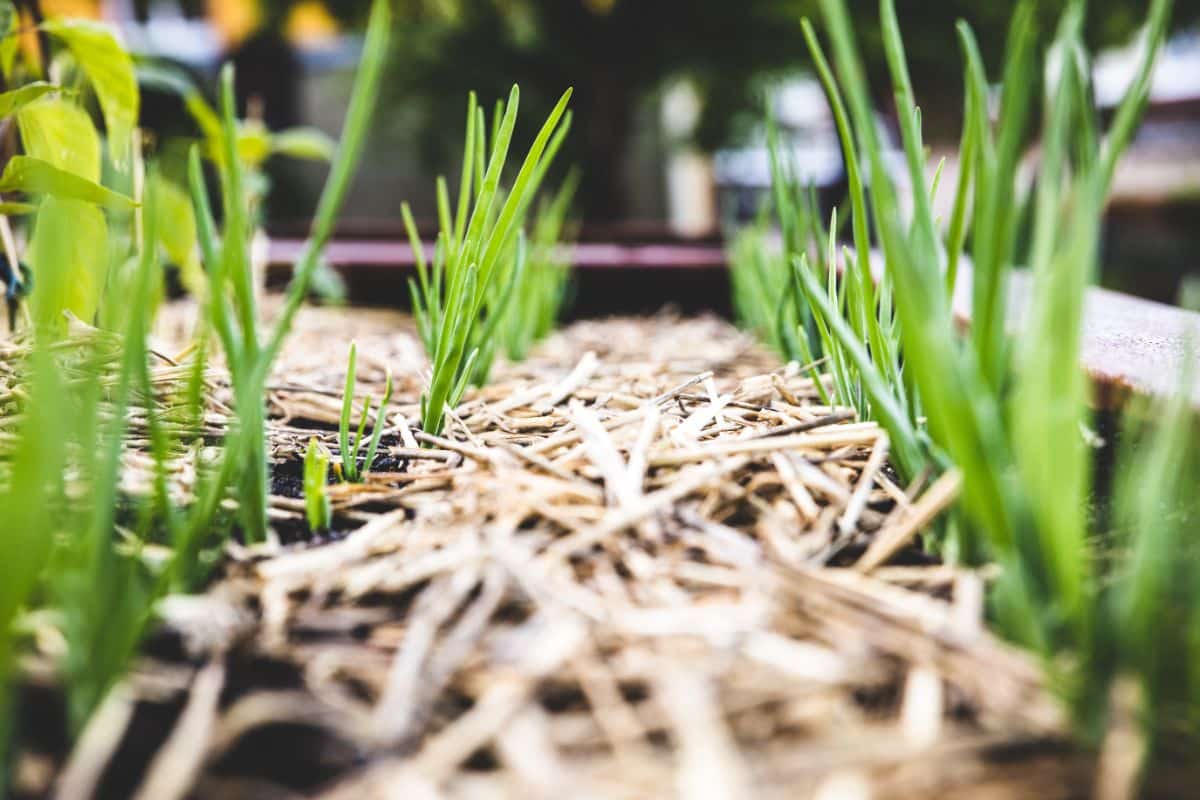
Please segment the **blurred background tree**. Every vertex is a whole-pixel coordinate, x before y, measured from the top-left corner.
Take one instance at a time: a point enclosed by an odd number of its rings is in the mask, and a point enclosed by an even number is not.
[[[420,146],[424,162],[445,169],[458,153],[466,93],[474,88],[484,100],[504,96],[512,81],[521,84],[524,125],[536,124],[567,85],[575,86],[575,129],[560,164],[575,162],[586,167],[581,195],[589,221],[609,220],[623,217],[631,199],[626,167],[638,107],[672,79],[688,79],[703,101],[692,142],[704,151],[731,142],[737,120],[762,113],[761,80],[804,67],[808,61],[798,22],[803,15],[817,16],[816,0],[418,0],[398,0],[400,31],[389,90],[394,103],[419,116]],[[996,69],[1015,0],[898,0],[913,76],[933,137],[955,135],[957,122],[947,111],[961,105],[960,62],[953,21],[963,17],[974,27],[989,65]],[[1144,16],[1144,0],[1093,0],[1089,7],[1089,32],[1094,46],[1125,41]],[[853,0],[865,52],[878,55],[868,66],[878,86],[886,80],[878,26],[878,0]],[[346,24],[357,24],[366,10],[366,0],[329,0],[329,11]],[[1045,34],[1067,0],[1047,0],[1037,3]],[[1200,3],[1177,3],[1176,26],[1200,18]],[[294,0],[269,1],[264,19],[282,19]]]
[[[762,117],[769,98],[797,155],[822,187],[824,203],[841,201],[839,152],[819,88],[812,79],[799,22],[804,15],[818,17],[819,0],[394,0],[397,31],[385,109],[378,115],[365,168],[355,182],[343,235],[397,236],[399,200],[410,200],[420,222],[435,217],[432,174],[458,171],[466,93],[476,89],[485,104],[505,95],[514,80],[522,86],[519,147],[567,85],[574,86],[575,129],[557,166],[580,165],[585,171],[577,210],[585,219],[584,237],[605,241],[660,240],[717,236],[731,223],[754,216],[760,205],[767,172]],[[27,13],[95,17],[121,26],[139,54],[181,67],[211,93],[219,63],[236,62],[242,111],[276,129],[301,122],[337,134],[368,0],[16,0]],[[1200,236],[1194,224],[1200,192],[1200,1],[1176,0],[1173,22],[1175,32],[1156,77],[1156,95],[1146,124],[1117,179],[1105,226],[1105,283],[1112,287],[1170,300],[1181,274],[1195,272]],[[1010,16],[1018,0],[895,0],[933,162],[947,155],[946,177],[953,175],[962,93],[960,56],[953,23],[961,17],[972,25],[993,78],[998,75]],[[272,233],[283,236],[302,232],[324,176],[324,166],[276,156],[264,166],[272,184],[263,209]],[[1146,0],[1089,0],[1087,37],[1095,50],[1128,44],[1145,11]],[[881,113],[892,109],[878,24],[878,0],[849,0]],[[163,142],[197,136],[176,93],[150,90],[143,97],[141,122]],[[1111,96],[1127,78],[1132,47],[1100,53],[1096,71],[1098,96]],[[1036,0],[1034,7],[1045,38],[1067,0]]]

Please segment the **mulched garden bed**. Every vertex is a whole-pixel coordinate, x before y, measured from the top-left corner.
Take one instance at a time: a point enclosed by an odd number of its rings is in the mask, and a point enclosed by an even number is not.
[[[1089,797],[1098,762],[1066,744],[1065,721],[1035,659],[988,634],[982,618],[988,572],[950,568],[922,549],[913,533],[954,497],[953,478],[910,487],[895,484],[882,429],[822,404],[807,372],[778,363],[747,336],[717,318],[659,316],[576,323],[545,342],[525,364],[500,365],[490,386],[468,394],[440,438],[414,431],[425,360],[407,316],[383,311],[308,309],[302,313],[272,383],[273,522],[278,540],[254,548],[232,543],[205,595],[169,598],[143,658],[95,716],[67,761],[59,732],[39,727],[37,710],[59,702],[52,665],[61,645],[48,639],[26,663],[28,735],[15,769],[23,796],[41,796],[56,779],[62,796],[321,798],[448,797],[980,797]],[[386,367],[394,372],[396,392],[379,458],[366,483],[331,486],[336,533],[315,541],[307,534],[299,478],[303,448],[314,434],[335,450],[347,348],[358,341],[358,393],[381,396]],[[162,316],[158,350],[184,340],[192,308],[178,305]],[[207,446],[219,442],[227,387],[215,371]],[[196,457],[197,449],[178,459],[175,491],[185,501]],[[127,458],[130,492],[146,480],[136,437]]]

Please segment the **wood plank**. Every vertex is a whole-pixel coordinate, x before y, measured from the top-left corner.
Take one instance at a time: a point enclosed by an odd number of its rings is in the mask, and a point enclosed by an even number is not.
[[[1177,390],[1181,382],[1188,338],[1200,344],[1200,314],[1098,287],[1090,287],[1085,298],[1081,362],[1096,386],[1094,401],[1099,408],[1118,409],[1133,395],[1165,397]],[[1028,306],[1032,279],[1023,269],[1012,273],[1009,289],[1009,329],[1020,326],[1024,309]],[[970,318],[970,270],[961,268],[953,305],[956,316],[966,324]],[[1192,405],[1200,410],[1200,382],[1192,386]]]
[[[575,246],[573,257],[576,267],[587,269],[633,268],[648,267],[670,269],[724,269],[726,264],[725,252],[719,245],[580,243]],[[412,250],[406,241],[394,240],[344,239],[330,242],[325,251],[326,262],[337,268],[411,268],[416,266]],[[269,260],[272,265],[291,265],[300,257],[304,244],[300,239],[272,238],[269,245]],[[424,247],[427,260],[432,257],[433,245],[427,242]]]

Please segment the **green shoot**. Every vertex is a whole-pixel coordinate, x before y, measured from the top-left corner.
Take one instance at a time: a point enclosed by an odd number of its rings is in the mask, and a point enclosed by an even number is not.
[[[814,194],[795,180],[791,162],[784,158],[778,144],[775,129],[772,123],[768,128],[773,190],[770,203],[764,203],[755,221],[736,235],[729,253],[732,296],[736,317],[743,327],[755,333],[787,360],[810,364],[814,361],[813,348],[809,340],[811,323],[808,307],[793,279],[789,258],[810,249],[805,240],[820,228]],[[768,227],[772,219],[776,219],[783,235],[782,246],[775,247],[768,235]],[[824,400],[828,402],[822,382],[817,381]]]
[[[341,476],[343,480],[356,483],[362,480],[373,464],[385,424],[387,407],[391,399],[393,388],[391,372],[387,371],[384,395],[375,414],[375,421],[365,460],[360,469],[359,460],[367,420],[371,413],[372,399],[369,395],[364,402],[360,415],[360,421],[355,435],[351,437],[350,432],[353,398],[356,381],[356,370],[357,352],[356,343],[352,342],[350,347],[343,399],[343,404],[339,426],[339,444],[341,459]]]
[[[793,343],[800,325],[792,319],[780,325],[779,316],[795,308],[795,303],[780,302],[790,284],[791,276],[786,257],[769,242],[766,213],[760,213],[759,218],[737,232],[734,236],[728,253],[733,307],[739,325],[767,343],[774,351],[787,360],[798,360],[797,346]]]
[[[1090,71],[1082,41],[1082,5],[1072,4],[1062,18],[1054,43],[1061,68],[1047,85],[1041,161],[1033,207],[1031,308],[1011,345],[1005,329],[1007,288],[1014,252],[1017,207],[1014,173],[1029,112],[1029,91],[1040,63],[1035,54],[1032,5],[1024,2],[1013,17],[1001,96],[1000,120],[994,131],[987,115],[987,79],[970,29],[958,26],[966,60],[967,114],[962,139],[962,168],[945,243],[932,216],[921,133],[892,0],[881,0],[883,40],[893,84],[914,208],[910,219],[903,215],[871,109],[871,101],[844,0],[822,0],[838,76],[836,83],[809,26],[805,32],[833,108],[844,90],[855,136],[842,135],[848,164],[858,160],[869,167],[871,219],[887,272],[877,305],[847,303],[842,291],[813,277],[802,257],[793,268],[821,329],[839,394],[846,392],[846,360],[853,365],[876,414],[891,435],[901,467],[932,454],[936,466],[951,460],[963,473],[962,522],[950,553],[972,560],[990,555],[1006,567],[992,598],[999,621],[1009,635],[1044,652],[1057,677],[1064,677],[1058,657],[1065,652],[1086,653],[1098,646],[1094,598],[1097,591],[1086,534],[1091,458],[1080,432],[1086,422],[1086,378],[1078,368],[1084,290],[1094,277],[1101,215],[1115,160],[1130,138],[1148,93],[1148,74],[1161,44],[1170,2],[1155,0],[1150,9],[1148,46],[1103,147],[1094,132],[1100,128],[1090,101]],[[949,303],[968,230],[975,255],[970,342],[960,343]],[[922,447],[917,411],[927,417],[929,448]],[[879,321],[880,340],[861,324],[863,314]],[[1079,701],[1093,692],[1086,679],[1072,687]],[[894,293],[894,322],[889,316],[888,285]],[[868,251],[856,234],[857,260]],[[846,274],[860,274],[847,259]]]
[[[982,65],[968,28],[960,24],[968,64],[965,76],[972,116],[964,125],[974,126],[980,144],[973,169],[976,184],[973,241],[974,262],[971,335],[983,376],[994,390],[1001,389],[1005,368],[1005,322],[1007,270],[1012,261],[1018,213],[1014,181],[1020,146],[1033,100],[1029,92],[1035,84],[1035,33],[1032,2],[1022,2],[1012,18],[1001,92],[999,124],[993,138],[988,119],[987,89]]]
[[[119,522],[131,534],[120,543],[114,541],[128,412],[143,374],[148,374],[149,298],[158,264],[148,243],[156,236],[152,226],[146,226],[130,290],[131,312],[122,335],[92,337],[82,340],[37,336],[27,365],[28,395],[17,429],[17,443],[5,486],[0,491],[0,561],[5,565],[0,594],[0,730],[8,724],[16,621],[35,596],[55,609],[68,645],[62,667],[66,680],[70,730],[77,732],[127,665],[147,625],[155,596],[153,578],[142,562],[140,549],[158,515],[158,498],[134,498],[132,519]],[[62,237],[72,236],[70,225],[52,231]],[[143,393],[148,416],[154,394]],[[62,370],[62,358],[71,359],[72,369]]]
[[[801,256],[795,268],[796,275],[819,323],[823,342],[838,353],[836,362],[842,375],[834,380],[840,383],[847,380],[845,373],[853,368],[864,392],[870,398],[872,415],[888,430],[891,441],[891,457],[896,468],[907,480],[915,477],[928,461],[927,446],[923,433],[911,423],[900,399],[901,395],[894,384],[889,384],[872,362],[871,355],[845,318],[837,304],[838,299],[821,286],[808,267],[805,256]]]
[[[772,168],[773,202],[778,214],[784,252],[773,254],[762,231],[765,218],[740,236],[731,255],[735,303],[743,323],[756,330],[787,358],[811,364],[819,352],[832,381],[831,393],[813,369],[817,388],[825,401],[855,408],[862,419],[877,419],[888,428],[893,444],[893,463],[906,481],[919,475],[931,458],[939,459],[918,423],[920,403],[903,375],[890,282],[886,279],[877,287],[871,272],[871,239],[866,210],[866,193],[853,131],[840,90],[810,23],[803,21],[803,29],[819,78],[829,97],[847,169],[854,252],[844,251],[840,260],[837,248],[837,213],[832,218],[827,232],[822,232],[813,189],[804,190],[794,178],[794,169],[782,152],[774,124],[768,120],[768,142]]]
[[[508,193],[498,187],[510,146],[519,103],[519,90],[514,86],[506,103],[498,104],[489,151],[482,110],[477,106],[474,94],[469,96],[460,194],[453,219],[445,180],[438,181],[440,231],[432,262],[428,266],[408,205],[401,207],[419,271],[416,280],[409,283],[416,323],[432,366],[430,385],[421,398],[421,426],[427,433],[438,434],[443,429],[445,409],[457,405],[470,382],[483,383],[499,343],[499,327],[516,292],[524,262],[516,257],[518,235],[532,199],[570,125],[566,109],[572,91],[565,92],[535,138]]]
[[[578,185],[579,173],[573,170],[550,201],[541,205],[533,221],[531,237],[527,247],[519,241],[516,257],[518,261],[527,258],[527,262],[514,270],[518,277],[514,296],[501,323],[501,335],[504,339],[505,353],[510,360],[519,361],[525,358],[533,344],[541,340],[553,330],[565,304],[571,276],[571,264],[566,240],[570,207]]]
[[[209,282],[205,305],[208,324],[221,343],[233,381],[237,427],[229,438],[219,474],[235,475],[242,527],[248,542],[265,541],[267,530],[267,468],[264,397],[268,375],[310,286],[362,152],[377,100],[390,39],[391,13],[387,0],[375,0],[344,129],[316,212],[310,236],[287,292],[284,305],[266,339],[260,339],[250,254],[250,229],[239,148],[238,126],[234,111],[233,76],[230,67],[223,71],[221,85],[222,156],[220,160],[225,229],[219,243],[197,149],[192,149],[189,179],[200,244]],[[205,501],[213,510],[219,502],[220,486]]]
[[[13,456],[7,486],[0,493],[0,529],[6,532],[0,540],[0,561],[3,565],[3,578],[0,582],[0,756],[6,757],[8,728],[13,717],[11,689],[18,643],[14,623],[23,610],[43,571],[50,554],[55,528],[54,512],[58,505],[47,501],[51,496],[46,487],[56,487],[67,463],[64,445],[65,431],[61,423],[72,418],[62,379],[48,347],[36,347],[31,355],[28,371],[30,378],[29,401],[18,430],[17,446]],[[3,769],[10,762],[4,757],[0,762],[0,791],[8,784]]]
[[[311,437],[307,447],[304,460],[303,481],[306,515],[309,528],[312,533],[321,533],[330,530],[332,514],[327,488],[330,459],[329,453],[321,446],[315,437]]]
[[[132,282],[132,305],[122,341],[122,356],[109,411],[104,415],[98,390],[86,388],[76,428],[81,472],[90,477],[90,496],[75,519],[64,523],[64,530],[81,531],[85,535],[65,538],[56,554],[49,579],[53,601],[62,610],[64,630],[69,644],[65,669],[68,679],[69,720],[73,731],[78,732],[131,659],[147,625],[156,596],[154,584],[140,562],[140,547],[149,537],[155,521],[170,502],[163,483],[162,492],[141,500],[131,528],[136,535],[120,549],[113,540],[127,426],[126,413],[137,389],[141,389],[147,417],[155,416],[153,395],[149,389],[149,354],[147,341],[157,263],[153,222],[144,228],[136,272]],[[157,477],[165,477],[167,453],[158,450],[155,454]],[[154,195],[146,194],[146,206],[154,208]]]

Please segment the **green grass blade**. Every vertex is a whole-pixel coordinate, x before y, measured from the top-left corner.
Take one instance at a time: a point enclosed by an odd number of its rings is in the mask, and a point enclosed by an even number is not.
[[[457,208],[455,218],[453,238],[456,250],[462,245],[466,230],[467,214],[470,207],[472,184],[474,169],[473,159],[475,154],[475,122],[476,96],[474,92],[469,92],[468,99],[467,118],[463,157]]]
[[[197,229],[197,236],[204,262],[208,267],[208,293],[204,300],[206,313],[218,335],[230,366],[234,368],[241,364],[242,352],[227,309],[224,263],[219,254],[219,247],[209,197],[205,186],[199,149],[193,145],[189,153],[188,174],[189,186]]]
[[[563,94],[534,140],[501,210],[480,262],[480,283],[486,285],[499,254],[515,234],[519,220],[518,211],[526,201],[526,194],[532,187],[532,178],[538,170],[539,163],[554,131],[565,113],[573,90],[568,89]],[[476,297],[475,310],[481,305],[482,297]]]
[[[1036,81],[1034,44],[1036,37],[1032,4],[1026,0],[1019,5],[1010,25],[1001,97],[1000,123],[997,131],[994,159],[987,159],[989,178],[980,184],[982,191],[975,216],[972,321],[971,333],[983,375],[993,388],[998,389],[1003,382],[1005,370],[1005,327],[1007,271],[1011,264],[1017,217],[1013,186],[1019,151],[1029,114],[1030,92]],[[987,103],[985,94],[979,103]]]
[[[310,235],[289,286],[285,301],[264,354],[263,366],[260,370],[264,375],[275,358],[305,297],[323,250],[330,237],[362,154],[376,108],[390,44],[392,17],[388,0],[373,0],[362,56],[358,69],[340,141],[319,201]]]
[[[393,384],[391,371],[389,369],[386,374],[385,389],[380,405],[377,411],[363,469],[364,474],[370,471],[375,459],[382,434],[386,426],[386,412],[393,395]],[[366,416],[364,412],[364,421]]]
[[[1172,4],[1171,0],[1152,0],[1146,27],[1146,43],[1134,78],[1125,94],[1113,120],[1103,151],[1100,184],[1103,192],[1107,193],[1119,158],[1131,139],[1148,101],[1154,63],[1165,39],[1167,27],[1170,19]]]
[[[339,420],[339,452],[342,463],[345,480],[352,482],[356,481],[357,475],[357,467],[355,455],[352,451],[349,432],[353,407],[353,396],[356,383],[356,343],[352,342],[350,347],[347,365],[341,414]]]
[[[818,316],[836,340],[841,350],[857,369],[864,388],[870,398],[874,412],[888,432],[892,440],[892,452],[897,464],[907,477],[916,476],[927,461],[915,432],[909,424],[905,411],[897,402],[892,388],[876,370],[869,354],[806,264],[796,264],[795,271],[808,302],[818,311]]]

